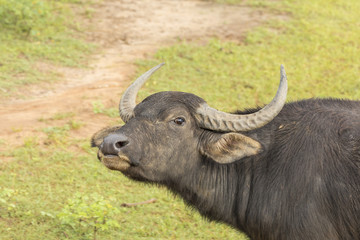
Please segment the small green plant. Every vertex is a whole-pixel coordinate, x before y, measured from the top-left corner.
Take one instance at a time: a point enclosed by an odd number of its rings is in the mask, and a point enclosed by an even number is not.
[[[94,101],[93,103],[92,101],[93,111],[95,114],[103,113],[104,107],[104,106],[101,101]]]
[[[43,132],[47,134],[48,139],[49,140],[45,142],[49,145],[52,143],[59,144],[63,143],[63,145],[66,141],[66,137],[68,136],[70,130],[76,130],[83,126],[83,123],[75,120],[69,120],[67,123],[62,126],[53,126],[47,127],[42,129]]]
[[[71,118],[75,116],[75,113],[71,112],[59,112],[55,114],[52,117],[48,118],[46,118],[42,117],[38,119],[38,121],[47,123],[51,121],[59,120],[63,120],[69,118]]]
[[[71,130],[76,130],[80,128],[84,125],[82,122],[74,120],[69,120],[67,124],[68,124]]]
[[[60,112],[56,113],[52,118],[51,116],[50,120],[62,120],[67,118],[71,118],[75,116],[75,113],[71,112]]]
[[[5,213],[10,217],[14,214],[17,208],[14,198],[15,195],[18,194],[18,191],[12,189],[6,188],[1,188],[0,186],[0,216],[3,216],[4,212]]]
[[[22,202],[23,201],[18,198],[21,198],[25,196],[28,196],[28,192],[24,190],[14,189],[12,188],[0,187],[0,218],[12,218],[28,216],[32,214],[32,210],[26,209]]]
[[[29,137],[25,139],[24,142],[23,146],[17,148],[11,152],[6,154],[8,156],[14,157],[16,158],[20,158],[25,161],[34,162],[36,162],[40,160],[41,156],[41,154],[38,148],[38,142],[36,138],[34,137]]]
[[[93,112],[97,114],[105,114],[105,115],[113,118],[118,117],[118,109],[114,108],[104,108],[106,107],[102,104],[103,103],[99,101],[95,101],[92,103],[93,107]]]
[[[47,134],[48,140],[47,142],[46,140],[46,144],[49,145],[53,143],[58,144],[64,143],[65,138],[70,130],[71,129],[69,125],[67,124],[63,125],[65,126],[52,126],[42,129],[43,132]]]
[[[63,226],[69,227],[73,230],[83,235],[91,235],[95,240],[99,231],[106,231],[110,229],[119,228],[120,226],[116,221],[112,219],[115,214],[119,213],[119,210],[113,206],[106,200],[101,196],[97,194],[93,194],[89,196],[85,196],[77,193],[74,198],[68,200],[67,204],[64,207],[61,212],[57,214],[57,217],[60,221]]]

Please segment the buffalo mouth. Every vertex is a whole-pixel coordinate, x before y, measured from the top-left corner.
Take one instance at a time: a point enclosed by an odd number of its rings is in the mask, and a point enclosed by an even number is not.
[[[98,157],[101,162],[108,168],[112,170],[124,171],[128,169],[131,165],[131,163],[128,157],[121,155],[104,155],[100,150],[98,153]]]

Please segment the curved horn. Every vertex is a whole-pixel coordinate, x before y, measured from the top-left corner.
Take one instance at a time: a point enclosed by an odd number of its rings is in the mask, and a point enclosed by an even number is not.
[[[219,111],[215,109],[210,107],[205,103],[200,106],[197,110],[197,114],[196,118],[201,127],[208,129],[217,131],[232,132],[249,131],[263,126],[270,122],[280,112],[284,105],[286,100],[287,90],[287,79],[285,71],[283,65],[281,65],[280,72],[281,77],[279,87],[277,91],[276,95],[270,103],[263,108],[257,112],[251,114],[243,115],[231,114]]]
[[[166,63],[161,63],[146,72],[138,78],[130,85],[124,93],[120,101],[119,107],[119,111],[121,119],[126,123],[127,122],[134,116],[133,109],[135,108],[136,104],[136,97],[139,90],[150,76],[157,70],[165,64]]]

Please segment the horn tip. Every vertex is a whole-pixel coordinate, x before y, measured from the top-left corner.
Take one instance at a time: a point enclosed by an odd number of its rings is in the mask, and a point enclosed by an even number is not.
[[[284,79],[286,78],[286,74],[285,69],[283,64],[282,63],[280,67],[280,71],[281,79],[285,78]]]
[[[165,66],[165,62],[163,62],[161,63],[149,70],[149,71],[153,71],[153,72],[157,70],[163,66],[164,64]]]

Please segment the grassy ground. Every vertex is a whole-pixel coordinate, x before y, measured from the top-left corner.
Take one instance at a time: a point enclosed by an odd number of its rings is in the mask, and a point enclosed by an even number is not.
[[[90,53],[93,46],[81,39],[81,27],[74,20],[73,14],[69,7],[69,4],[83,3],[78,7],[85,8],[90,4],[85,1],[77,0],[0,0],[0,91],[1,95],[10,95],[15,92],[18,87],[28,84],[56,80],[59,74],[53,71],[54,66],[78,66],[82,64],[84,56]]]
[[[93,239],[95,234],[100,239],[246,239],[243,235],[225,226],[205,221],[196,213],[185,207],[181,200],[175,198],[165,190],[132,182],[118,173],[107,170],[96,159],[96,150],[89,148],[89,139],[74,139],[70,136],[84,125],[74,120],[74,114],[60,113],[48,120],[50,127],[37,130],[46,134],[48,138],[42,141],[36,138],[27,139],[22,147],[0,154],[14,160],[0,164],[0,239]],[[140,93],[139,99],[160,90],[175,90],[192,92],[206,99],[212,106],[229,111],[239,108],[251,107],[269,102],[275,93],[279,79],[279,67],[282,62],[287,70],[289,85],[289,100],[311,97],[340,97],[356,99],[360,98],[359,88],[360,54],[360,37],[358,15],[360,11],[360,2],[356,0],[328,1],[294,0],[292,1],[262,1],[250,2],[252,6],[262,7],[267,11],[281,12],[288,16],[288,21],[274,21],[263,27],[251,32],[241,44],[220,41],[215,39],[205,46],[199,46],[185,42],[159,51],[152,60],[139,62],[139,74],[163,60],[168,64],[154,76]],[[120,203],[145,201],[152,198],[158,199],[157,203],[129,208],[122,208]],[[111,115],[100,106],[94,104],[94,113]],[[59,126],[59,119],[68,123]],[[7,145],[4,139],[0,144]]]
[[[279,79],[279,70],[280,64],[284,64],[288,75],[289,85],[288,100],[315,97],[331,97],[360,99],[360,36],[358,14],[360,10],[360,2],[355,0],[349,1],[298,1],[291,1],[248,1],[253,6],[265,7],[265,10],[285,14],[289,18],[285,21],[274,21],[249,33],[242,44],[223,42],[215,39],[205,46],[199,46],[186,42],[178,45],[160,50],[152,61],[140,62],[140,73],[162,61],[167,63],[166,67],[149,82],[146,90],[142,92],[141,98],[158,90],[177,90],[191,92],[203,97],[214,106],[227,110],[264,104],[270,101],[276,91]]]

